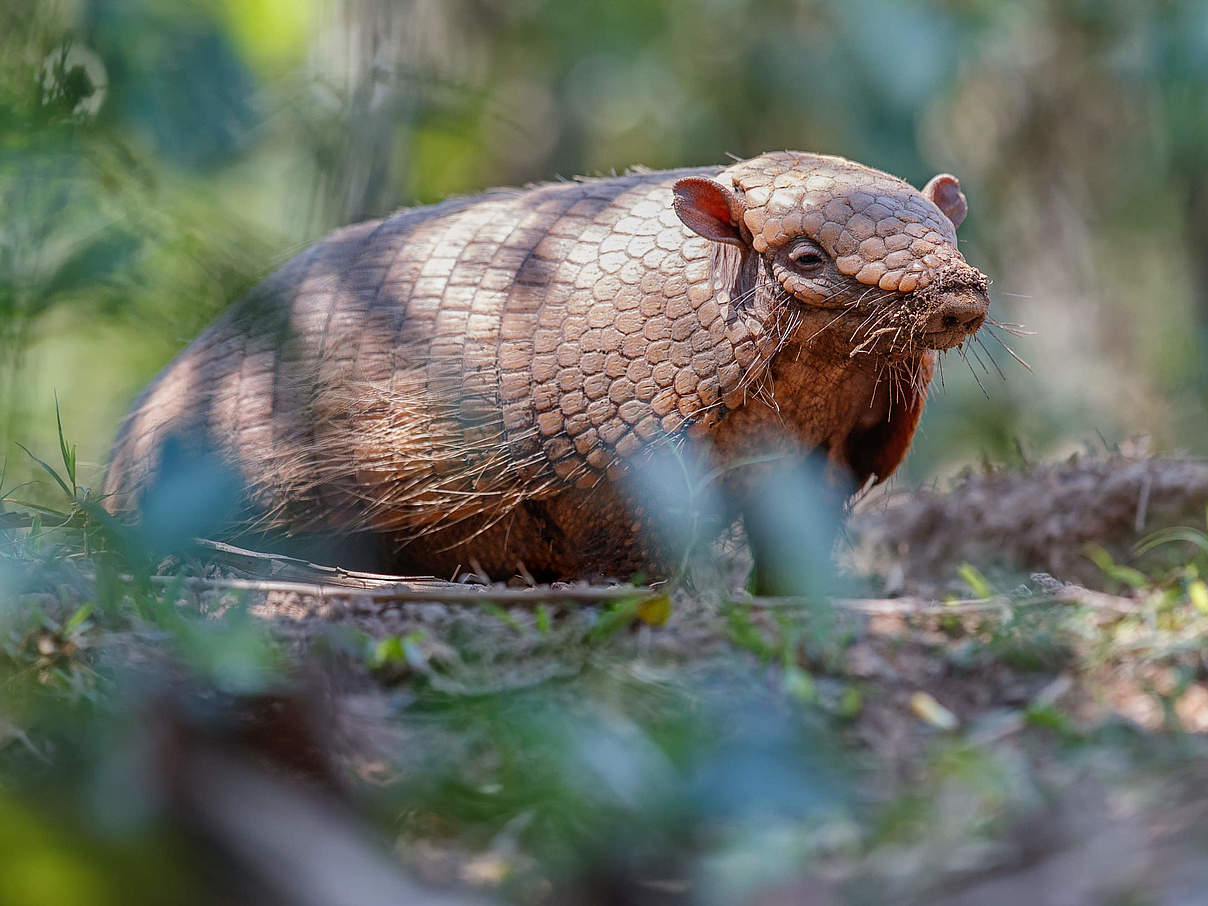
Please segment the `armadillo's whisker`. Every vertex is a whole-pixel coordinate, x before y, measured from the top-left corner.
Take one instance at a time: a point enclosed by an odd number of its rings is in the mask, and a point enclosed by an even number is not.
[[[849,342],[853,342],[858,334],[864,329],[866,335],[877,327],[880,323],[893,314],[893,309],[889,307],[877,308],[858,326],[849,339]]]
[[[958,354],[968,367],[971,374],[985,398],[990,399],[990,394],[982,383],[976,371],[973,367],[972,363],[969,362],[964,345],[958,347]]]
[[[1030,329],[1024,324],[1012,322],[1006,322],[1000,321],[992,317],[987,317],[986,322],[1018,337],[1031,336],[1036,335],[1036,331]]]
[[[986,355],[990,361],[1001,380],[1006,381],[1006,377],[990,350],[983,341],[980,336],[975,335],[974,340]]]
[[[999,343],[1010,356],[1030,373],[1034,373],[1032,368],[1028,362],[1021,357],[1004,341],[997,334],[993,329],[989,329],[989,334],[995,341]]]
[[[807,338],[804,342],[808,344],[824,331],[843,318],[847,316],[847,310],[845,309]]]
[[[966,338],[962,345],[962,349],[971,354],[985,374],[989,375],[990,371],[978,353],[974,345],[976,338]]]

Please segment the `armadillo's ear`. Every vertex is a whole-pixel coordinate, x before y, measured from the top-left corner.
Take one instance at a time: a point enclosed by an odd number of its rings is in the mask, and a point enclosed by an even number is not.
[[[954,225],[958,229],[968,213],[968,206],[966,197],[961,190],[959,180],[951,174],[938,174],[931,179],[922,190],[922,194],[935,203]]]
[[[733,190],[714,180],[704,177],[684,177],[675,182],[673,207],[680,220],[693,231],[712,241],[743,246],[743,240],[741,228],[743,205]]]

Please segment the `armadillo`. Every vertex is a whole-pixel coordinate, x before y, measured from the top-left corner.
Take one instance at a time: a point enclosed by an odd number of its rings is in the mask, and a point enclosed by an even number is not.
[[[964,343],[988,317],[987,278],[963,259],[955,235],[968,207],[956,178],[942,173],[919,191],[895,176],[837,157],[780,151],[721,166],[578,179],[449,200],[339,230],[285,264],[202,333],[145,390],[122,425],[111,455],[103,492],[110,511],[135,519],[169,444],[213,452],[242,476],[243,505],[233,530],[316,537],[366,532],[379,540],[388,564],[442,575],[468,563],[504,579],[519,569],[545,578],[666,571],[667,558],[649,532],[652,515],[626,486],[626,476],[655,451],[693,443],[722,471],[776,439],[820,457],[857,484],[883,481],[899,466],[916,428],[939,351]],[[741,467],[725,480],[742,505]]]

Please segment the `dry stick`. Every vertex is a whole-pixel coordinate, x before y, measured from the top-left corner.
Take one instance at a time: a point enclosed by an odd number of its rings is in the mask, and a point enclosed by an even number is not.
[[[552,601],[595,603],[656,597],[663,593],[650,588],[627,585],[609,587],[494,589],[487,586],[469,586],[450,583],[435,583],[427,588],[423,582],[366,587],[274,580],[187,578],[156,576],[151,578],[152,583],[167,586],[178,583],[187,588],[197,590],[237,590],[294,593],[324,597],[361,597],[385,603],[536,603]]]
[[[466,603],[534,604],[553,601],[584,603],[606,603],[625,600],[645,600],[663,595],[665,591],[645,586],[624,585],[605,587],[554,588],[546,587],[516,589],[481,586],[460,586],[451,584],[401,583],[368,588],[291,581],[193,578],[178,579],[156,576],[151,581],[166,586],[177,583],[194,590],[220,590],[294,593],[323,597],[365,597],[381,603]],[[838,609],[873,615],[951,615],[1000,612],[1014,608],[1056,603],[1069,603],[1123,615],[1136,613],[1140,606],[1131,599],[1093,591],[1079,586],[1065,586],[1053,594],[1019,599],[1004,596],[943,602],[919,598],[897,598],[831,599],[827,603]],[[732,603],[760,609],[812,608],[819,605],[818,599],[795,597],[740,597],[732,598]]]
[[[243,548],[223,542],[204,539],[192,539],[196,547],[209,551],[223,565],[236,569],[242,567],[253,572],[269,569],[290,573],[290,581],[312,582],[310,584],[347,586],[353,588],[369,588],[387,585],[392,586],[410,582],[431,583],[436,586],[457,584],[443,582],[433,576],[404,576],[349,570],[342,567],[325,565],[286,555],[267,553]]]
[[[296,593],[321,597],[365,597],[383,603],[501,603],[522,605],[554,601],[585,603],[605,603],[623,600],[645,600],[668,593],[666,589],[632,585],[571,587],[496,588],[448,582],[429,577],[369,573],[318,564],[298,558],[249,550],[222,542],[194,538],[194,544],[218,555],[218,559],[251,561],[254,567],[286,570],[295,574],[293,579],[245,579],[151,576],[151,582],[167,587],[177,582],[190,589]],[[1014,607],[1051,603],[1071,603],[1120,614],[1135,614],[1140,606],[1132,599],[1107,594],[1068,584],[1049,595],[1018,599],[1003,596],[942,602],[921,598],[830,599],[831,607],[873,615],[932,615],[993,612]],[[761,609],[817,607],[817,599],[794,597],[762,597],[738,596],[731,602]],[[297,577],[314,576],[315,582]]]
[[[1140,492],[1134,523],[1134,530],[1139,534],[1144,531],[1152,486],[1152,473],[1147,471],[1144,476]]]

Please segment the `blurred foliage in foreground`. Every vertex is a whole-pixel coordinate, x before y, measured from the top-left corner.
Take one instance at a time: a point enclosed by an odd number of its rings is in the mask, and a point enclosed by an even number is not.
[[[1204,888],[1203,774],[1208,698],[1202,639],[1208,628],[1208,534],[1188,527],[1155,533],[1140,550],[1165,555],[1142,569],[1093,551],[1114,594],[1068,595],[1060,583],[1002,593],[971,564],[960,571],[975,598],[895,620],[891,600],[876,629],[837,602],[834,610],[792,599],[702,601],[701,588],[679,587],[651,611],[621,599],[609,605],[515,607],[418,605],[419,625],[401,634],[383,631],[382,604],[306,618],[294,602],[273,610],[261,595],[200,590],[187,547],[156,551],[111,520],[76,482],[74,447],[61,439],[59,453],[37,462],[59,492],[54,505],[12,505],[13,489],[0,482],[0,684],[0,902],[15,904],[254,902],[299,906],[365,903],[797,904],[977,903],[1004,884],[1011,903],[1058,891],[1071,903],[1136,902],[1191,906]]]
[[[340,224],[483,187],[626,168],[703,164],[785,147],[844,154],[920,183],[939,169],[959,174],[972,203],[963,237],[969,258],[993,277],[998,317],[1025,322],[1038,332],[1019,344],[1034,376],[1000,356],[1008,380],[952,357],[908,468],[916,478],[985,456],[1061,451],[1091,439],[1151,432],[1161,445],[1203,449],[1208,255],[1208,8],[1196,0],[1146,4],[1065,0],[1018,3],[762,0],[563,2],[559,0],[343,0],[160,2],[156,0],[8,0],[0,18],[0,442],[54,437],[45,415],[57,387],[71,423],[81,426],[82,464],[93,485],[117,421],[137,389],[219,309],[307,242]]]

